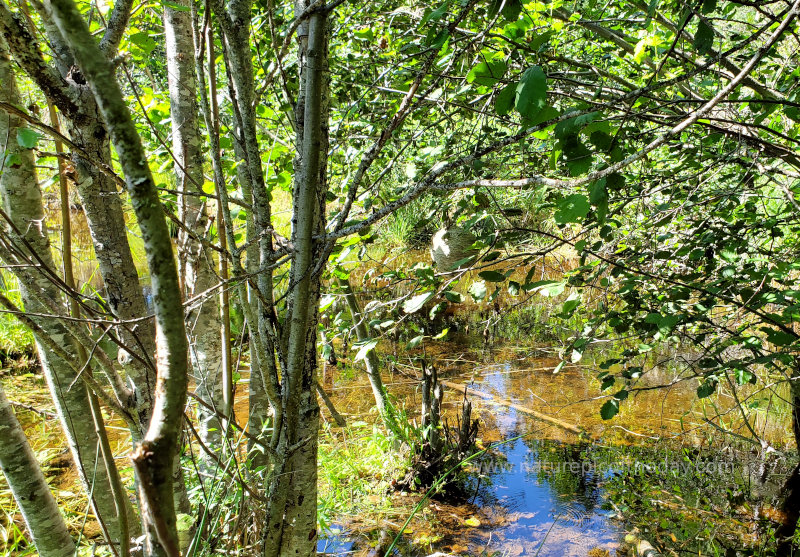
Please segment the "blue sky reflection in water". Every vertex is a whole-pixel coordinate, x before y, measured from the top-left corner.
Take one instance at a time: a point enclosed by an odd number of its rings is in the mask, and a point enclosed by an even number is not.
[[[584,556],[593,548],[607,549],[613,554],[623,533],[603,507],[604,497],[601,486],[601,472],[586,458],[587,448],[572,444],[541,440],[537,434],[540,424],[508,407],[496,406],[483,409],[482,417],[496,427],[501,438],[514,439],[496,447],[502,458],[483,462],[483,478],[474,503],[481,509],[477,515],[483,526],[468,534],[470,554],[477,549],[502,552],[507,555]],[[504,373],[499,369],[500,373],[488,373],[476,382],[473,388],[504,398],[515,389],[508,382],[521,380],[519,375]]]
[[[506,406],[493,405],[472,396],[475,400],[475,413],[481,420],[481,435],[490,440],[511,440],[495,447],[493,456],[484,458],[473,466],[468,493],[475,493],[472,503],[462,517],[473,516],[480,521],[480,526],[459,528],[452,534],[447,534],[429,550],[412,546],[405,538],[393,554],[400,556],[424,556],[439,551],[455,555],[554,556],[587,556],[593,548],[608,550],[612,556],[624,533],[608,511],[603,509],[604,496],[601,485],[601,474],[609,473],[608,469],[599,469],[585,456],[591,453],[591,447],[565,442],[546,440],[542,424]],[[531,400],[522,400],[532,377],[526,374],[510,373],[512,364],[480,365],[479,374],[470,388],[526,404]],[[320,540],[318,550],[331,555],[378,555],[375,547],[380,545],[378,532],[368,539],[361,537],[351,541],[345,532]],[[453,404],[458,398],[455,392],[445,396]],[[482,478],[477,480],[479,470]]]

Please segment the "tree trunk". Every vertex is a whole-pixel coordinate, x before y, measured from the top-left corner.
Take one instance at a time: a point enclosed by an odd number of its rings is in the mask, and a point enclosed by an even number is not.
[[[226,11],[218,0],[212,3],[223,32],[226,57],[229,73],[229,90],[233,103],[236,132],[234,139],[234,149],[239,162],[237,173],[245,200],[253,204],[248,216],[247,274],[254,273],[257,279],[248,281],[247,290],[239,288],[240,306],[245,314],[250,337],[251,355],[251,368],[249,426],[264,442],[276,446],[278,435],[271,426],[270,409],[278,422],[283,411],[279,399],[279,377],[276,357],[281,361],[284,357],[273,299],[272,270],[268,267],[273,261],[271,210],[260,158],[255,109],[255,91],[250,40],[250,24],[252,0],[231,0]],[[254,452],[251,464],[255,467],[268,466],[268,459],[263,453]],[[229,247],[233,250],[235,246],[229,238]],[[234,268],[234,276],[242,270]]]
[[[41,557],[71,557],[76,551],[74,543],[69,534],[65,523],[34,454],[0,384],[0,438],[4,439],[0,445],[0,465],[19,508],[23,515],[29,532]]]
[[[120,193],[115,182],[92,163],[83,158],[79,153],[73,153],[73,162],[76,169],[76,184],[88,225],[100,273],[105,288],[106,300],[112,313],[121,320],[139,319],[148,313],[142,289],[134,263],[127,236],[127,231]],[[134,327],[118,327],[118,334],[121,341],[139,356],[144,362],[124,350],[120,350],[119,359],[136,388],[136,413],[143,427],[148,423],[152,408],[155,383],[155,335],[152,320],[138,321]],[[95,120],[78,122],[67,120],[67,129],[73,141],[110,166],[111,158],[108,134],[103,121]],[[97,112],[93,99],[82,97],[86,112]],[[135,438],[141,437],[141,430]]]
[[[313,13],[297,30],[300,43],[301,83],[296,112],[297,128],[297,157],[293,199],[292,243],[294,251],[290,273],[292,286],[288,314],[287,360],[282,387],[283,418],[275,424],[278,435],[278,453],[271,477],[265,556],[288,555],[312,556],[316,553],[317,465],[319,410],[315,389],[317,360],[316,340],[323,246],[313,238],[324,231],[327,177],[328,123],[328,67],[327,12]],[[297,2],[295,12],[299,15],[307,8],[307,3]]]
[[[146,305],[128,241],[122,204],[115,180],[108,173],[112,167],[108,133],[95,100],[81,73],[74,65],[74,59],[51,16],[48,4],[40,13],[48,40],[54,52],[53,67],[46,64],[41,55],[37,39],[29,34],[19,15],[11,13],[4,4],[0,4],[0,24],[9,42],[10,49],[19,64],[61,112],[72,141],[79,149],[73,151],[74,177],[88,222],[96,257],[105,288],[106,300],[113,314],[123,320],[136,320],[146,315]],[[155,329],[151,320],[137,322],[136,326],[118,327],[118,335],[123,344],[139,358],[134,357],[127,351],[121,349],[119,358],[135,388],[135,405],[139,423],[144,426],[148,422],[152,406],[155,383]],[[131,2],[120,2],[115,7],[115,15],[103,40],[105,58],[113,56],[127,20]],[[133,431],[134,440],[140,438],[144,431]],[[116,16],[118,6],[122,15]]]
[[[201,201],[204,162],[203,143],[198,124],[197,82],[194,67],[194,46],[189,1],[177,0],[177,7],[164,6],[164,19],[172,127],[173,149],[180,196],[181,219],[196,237],[208,240],[208,218],[205,203]],[[203,295],[203,298],[187,308],[186,321],[189,338],[190,354],[197,395],[222,412],[224,405],[222,387],[222,339],[220,333],[221,326],[218,296],[210,289],[217,284],[213,251],[182,230],[178,240],[179,256],[185,263],[184,287],[187,300]],[[221,447],[221,423],[216,414],[199,404],[199,434],[206,445],[217,452]],[[206,465],[214,461],[206,454]]]
[[[380,366],[378,356],[374,349],[367,352],[365,360],[367,374],[373,393],[378,411],[386,426],[392,428],[387,418],[387,409],[386,392],[380,374]],[[370,339],[368,331],[364,323],[364,317],[361,312],[357,299],[348,280],[339,278],[339,283],[343,291],[350,312],[357,338],[361,342]]]
[[[37,336],[36,340],[43,371],[54,400],[65,434],[79,473],[87,493],[91,493],[96,516],[106,525],[112,541],[118,542],[120,529],[116,519],[117,511],[106,467],[98,459],[98,434],[105,435],[104,428],[96,430],[92,421],[90,394],[81,382],[76,383],[76,372],[70,365],[47,348]],[[24,129],[17,117],[7,114],[0,119],[0,137],[7,138],[5,147],[6,167],[0,177],[0,191],[4,209],[17,229],[22,233],[25,244],[21,251],[36,259],[51,272],[54,268],[40,191],[35,170],[35,162],[32,149],[22,147],[17,140],[19,130]],[[52,314],[51,308],[45,306],[38,300],[48,299],[59,305],[63,304],[61,293],[42,268],[41,272],[28,272],[20,275],[20,290],[26,312]],[[21,104],[5,41],[0,37],[0,80],[4,85],[0,89],[0,100],[14,104]],[[75,356],[74,340],[62,322],[56,319],[39,319],[38,323],[47,336],[68,354]],[[117,468],[109,471],[119,479]],[[69,314],[64,306],[64,315]]]
[[[165,217],[140,139],[116,79],[113,65],[102,54],[90,32],[84,19],[72,0],[51,0],[50,5],[54,19],[94,95],[103,118],[107,124],[126,180],[126,184],[142,235],[154,294],[158,359],[158,372],[152,416],[145,437],[134,450],[133,461],[139,484],[140,498],[145,502],[143,513],[148,535],[147,552],[151,555],[179,556],[172,474],[174,462],[178,451],[188,378],[187,342],[177,269]]]

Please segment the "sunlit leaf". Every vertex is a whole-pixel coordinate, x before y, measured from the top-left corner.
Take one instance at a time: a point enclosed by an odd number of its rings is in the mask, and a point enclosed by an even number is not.
[[[17,128],[17,142],[20,147],[27,149],[32,149],[36,147],[37,143],[40,138],[40,134],[35,131],[28,128]]]
[[[427,301],[433,297],[434,293],[432,292],[426,292],[415,296],[407,300],[403,304],[403,308],[404,312],[409,314],[414,313],[420,310]]]

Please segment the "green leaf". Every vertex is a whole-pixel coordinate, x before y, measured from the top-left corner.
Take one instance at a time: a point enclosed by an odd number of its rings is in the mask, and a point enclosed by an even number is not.
[[[590,187],[590,192],[589,199],[591,204],[597,208],[597,220],[600,224],[604,222],[608,211],[608,193],[606,181],[606,177],[592,183]]]
[[[544,33],[536,35],[530,42],[528,45],[528,49],[532,52],[538,51],[543,46],[555,35],[555,31],[551,29],[552,30],[547,31]]]
[[[545,297],[554,297],[559,295],[563,293],[565,288],[566,283],[563,281],[556,281],[555,283],[547,287],[540,290],[540,294]]]
[[[495,110],[499,116],[505,116],[511,109],[514,105],[517,85],[513,84],[508,84],[498,94],[495,100]]]
[[[591,113],[578,116],[559,122],[554,129],[554,136],[558,139],[563,139],[571,135],[575,135],[582,129],[592,122],[602,114],[596,111]]]
[[[355,343],[352,347],[358,349],[357,353],[353,361],[359,361],[365,359],[368,353],[376,347],[378,343],[378,339],[369,339],[362,342]]]
[[[12,168],[16,168],[22,164],[22,160],[18,153],[12,153],[6,157],[4,162],[7,167]]]
[[[737,367],[734,371],[734,376],[738,385],[743,385],[749,383],[755,384],[756,378],[754,374],[747,370],[742,368]]]
[[[714,30],[702,20],[698,23],[698,27],[694,39],[694,45],[697,51],[704,55],[712,49],[715,35]]]
[[[707,14],[712,13],[716,9],[717,5],[717,0],[704,0],[703,3],[702,10],[701,8],[702,13]]]
[[[606,402],[602,407],[600,413],[603,420],[610,420],[618,414],[619,410],[619,401],[615,399],[611,399]]]
[[[485,271],[479,272],[479,276],[487,281],[492,282],[502,282],[506,279],[505,275],[496,271],[489,270]]]
[[[423,340],[425,335],[419,335],[419,336],[412,338],[406,346],[410,349],[416,348]]]
[[[138,51],[136,54],[140,57],[148,56],[155,48],[157,46],[155,40],[151,38],[149,34],[145,32],[137,32],[129,35],[128,40],[132,45],[136,46]]]
[[[32,149],[36,147],[37,143],[40,138],[40,134],[28,128],[17,128],[17,142],[19,146],[25,149]]]
[[[712,379],[707,379],[700,384],[697,388],[697,394],[698,398],[706,398],[710,396],[715,392],[716,388],[716,380]]]
[[[573,311],[580,305],[581,301],[580,297],[577,292],[573,292],[563,304],[561,314],[565,316],[569,315]]]
[[[360,29],[356,29],[352,32],[354,37],[359,40],[370,42],[374,39],[374,32],[371,26],[366,26]]]
[[[507,64],[502,60],[491,60],[478,63],[472,68],[466,77],[468,83],[475,83],[482,85],[491,86],[498,82],[503,76],[507,69]]]
[[[506,0],[503,7],[502,12],[503,17],[508,21],[516,21],[519,17],[522,11],[522,0]]]
[[[586,196],[582,194],[573,194],[563,199],[557,204],[558,209],[554,216],[556,223],[562,225],[581,221],[587,216],[590,210],[590,203]]]
[[[546,106],[547,90],[546,76],[539,66],[533,66],[525,71],[522,75],[516,90],[515,106],[518,112],[525,118],[531,120]]]
[[[446,291],[442,293],[446,299],[450,302],[455,303],[462,303],[464,300],[464,296],[458,292],[450,291]]]
[[[212,182],[207,180],[203,182],[202,190],[203,192],[210,195],[214,193],[215,191],[215,184]]]
[[[434,293],[429,291],[418,295],[411,298],[407,300],[403,303],[403,308],[404,312],[409,314],[414,313],[420,310],[427,301],[433,297]]]
[[[538,291],[544,296],[556,296],[560,294],[564,291],[565,285],[565,281],[549,280],[542,280],[534,283],[530,283],[523,285],[523,289],[527,292]]]
[[[520,290],[520,285],[518,282],[514,281],[509,281],[508,286],[509,295],[516,296],[519,294]]]
[[[468,290],[469,294],[473,297],[474,300],[478,302],[484,299],[487,293],[486,283],[483,281],[477,281],[472,283]]]
[[[424,15],[421,21],[420,26],[425,25],[429,21],[436,21],[442,17],[447,11],[449,6],[449,1],[443,3],[436,9],[431,11]]]
[[[773,329],[769,327],[763,327],[760,329],[766,333],[768,342],[777,346],[788,346],[798,340],[798,336],[779,330]]]
[[[592,153],[580,139],[576,136],[571,136],[561,142],[562,150],[562,158],[571,176],[577,176],[588,172],[592,164]]]

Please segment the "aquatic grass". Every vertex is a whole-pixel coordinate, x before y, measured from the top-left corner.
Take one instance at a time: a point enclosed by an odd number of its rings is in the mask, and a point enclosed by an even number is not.
[[[3,312],[0,316],[0,353],[6,365],[9,358],[19,359],[21,355],[31,359],[35,353],[34,340],[33,334],[14,315]],[[10,272],[3,270],[0,274],[0,287],[8,298],[18,307],[22,307],[21,297],[16,277]]]
[[[425,212],[420,202],[415,202],[400,209],[392,214],[381,227],[380,236],[381,244],[389,248],[395,247],[426,248],[431,237],[435,231],[442,223],[428,219],[423,216]]]
[[[374,517],[391,513],[391,500],[386,495],[393,478],[399,475],[409,464],[408,456],[390,435],[386,434],[379,425],[362,422],[353,422],[343,429],[334,430],[329,424],[324,424],[319,446],[319,489],[318,522],[322,531],[329,531],[335,519],[366,514]]]

